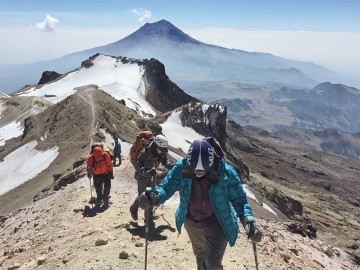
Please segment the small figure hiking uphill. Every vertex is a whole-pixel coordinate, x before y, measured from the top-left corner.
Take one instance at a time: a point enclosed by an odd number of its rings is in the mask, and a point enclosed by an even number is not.
[[[225,161],[223,150],[215,138],[206,138],[193,141],[184,159],[177,162],[157,187],[141,193],[138,199],[138,203],[142,209],[146,210],[151,207],[161,205],[178,190],[180,195],[180,202],[175,215],[177,229],[180,235],[182,225],[184,225],[189,237],[197,263],[197,269],[205,270],[216,269],[223,269],[222,261],[228,242],[231,247],[236,243],[239,228],[237,216],[243,225],[249,239],[255,243],[259,242],[262,238],[262,230],[255,222],[252,211],[239,177],[231,165]]]
[[[158,135],[154,137],[147,139],[146,142],[145,147],[140,151],[136,160],[134,177],[137,181],[138,187],[138,195],[132,204],[130,208],[130,212],[131,216],[134,221],[138,220],[139,196],[145,191],[147,187],[156,188],[155,178],[156,174],[156,170],[159,164],[162,164],[165,168],[169,169],[174,165],[168,161],[167,156],[168,141],[166,137],[162,135]],[[145,217],[145,224],[147,221],[152,222],[154,218],[152,208],[150,208],[149,213],[150,213],[149,217]],[[134,149],[129,151],[134,153]],[[132,154],[131,157],[132,157],[136,154]]]
[[[90,154],[87,159],[87,175],[90,180],[93,176],[93,182],[96,192],[97,197],[95,204],[98,208],[103,204],[104,208],[109,206],[109,197],[111,186],[111,179],[114,179],[113,172],[113,165],[111,161],[110,155],[104,150],[102,144],[92,145],[92,150]]]
[[[114,136],[114,142],[113,159],[113,166],[120,166],[122,162],[121,151],[121,144],[117,136]],[[117,159],[119,159],[119,164],[117,165],[116,164]]]

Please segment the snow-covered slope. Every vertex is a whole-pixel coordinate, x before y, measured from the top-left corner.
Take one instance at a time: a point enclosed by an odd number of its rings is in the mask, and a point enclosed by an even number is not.
[[[157,114],[145,100],[145,95],[144,66],[134,62],[123,63],[119,59],[109,56],[99,55],[92,61],[93,65],[89,67],[81,67],[67,74],[64,78],[42,86],[36,86],[20,93],[20,96],[39,96],[54,103],[58,102],[75,93],[79,87],[90,85],[96,85],[103,90],[119,100],[123,99],[128,107],[137,111],[143,116],[152,115]]]

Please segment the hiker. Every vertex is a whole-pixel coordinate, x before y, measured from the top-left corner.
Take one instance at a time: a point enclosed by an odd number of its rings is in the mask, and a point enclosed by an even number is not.
[[[113,168],[111,160],[109,154],[103,150],[102,146],[96,146],[93,150],[92,154],[90,154],[87,160],[87,175],[90,180],[92,176],[97,196],[97,199],[95,205],[98,207],[100,207],[102,203],[106,208],[109,204],[109,197],[111,186],[111,179],[114,179],[113,172]]]
[[[138,157],[134,177],[137,181],[138,185],[138,195],[134,201],[130,208],[130,212],[131,216],[134,221],[138,220],[139,197],[146,189],[146,187],[150,187],[152,179],[156,174],[156,169],[159,164],[162,164],[165,168],[170,169],[173,165],[167,158],[167,152],[168,142],[167,138],[163,135],[158,135],[153,138],[148,140],[146,145],[141,151]],[[152,213],[152,209],[150,209],[150,219],[149,221],[153,219]]]
[[[238,222],[234,210],[242,223],[249,239],[256,243],[262,239],[262,230],[255,222],[249,203],[239,177],[232,166],[225,161],[224,157],[215,153],[216,148],[211,145],[206,139],[199,139],[192,142],[185,158],[177,162],[157,187],[141,194],[139,200],[140,207],[145,210],[152,206],[156,206],[162,204],[178,190],[180,195],[180,202],[175,215],[177,229],[180,234],[183,223],[188,234],[197,263],[197,269],[223,269],[222,260],[227,244],[234,246],[238,233]]]
[[[118,138],[116,137],[114,137],[114,145],[113,156],[114,154],[113,161],[113,166],[120,166],[122,162],[121,155],[121,145]],[[119,164],[117,165],[116,164],[117,157],[119,160]]]

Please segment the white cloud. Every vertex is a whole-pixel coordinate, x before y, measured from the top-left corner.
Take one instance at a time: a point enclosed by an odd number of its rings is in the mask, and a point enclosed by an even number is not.
[[[59,20],[47,14],[42,22],[37,23],[35,24],[35,28],[40,30],[43,31],[47,32],[51,32],[55,31],[55,27],[58,22],[59,24]]]
[[[131,12],[136,16],[140,17],[138,18],[138,22],[143,23],[144,23],[149,20],[152,16],[152,12],[150,10],[138,9],[133,9]]]

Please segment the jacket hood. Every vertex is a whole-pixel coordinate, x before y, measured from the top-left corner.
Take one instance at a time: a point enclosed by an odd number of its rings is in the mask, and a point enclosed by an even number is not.
[[[93,154],[95,157],[102,156],[104,152],[102,148],[100,146],[96,146],[94,149]]]

